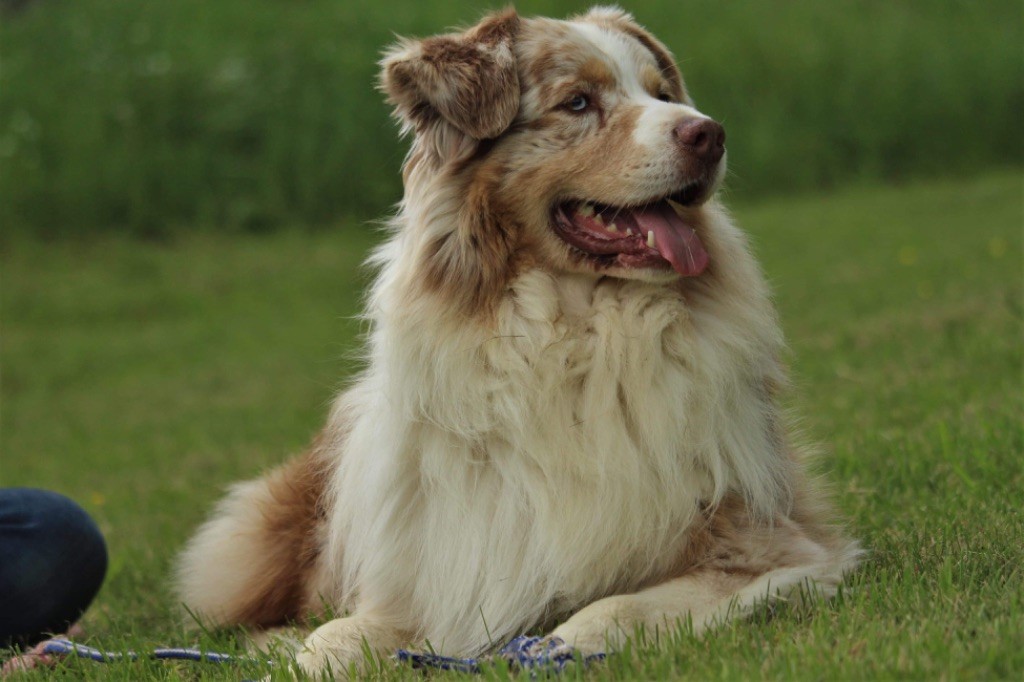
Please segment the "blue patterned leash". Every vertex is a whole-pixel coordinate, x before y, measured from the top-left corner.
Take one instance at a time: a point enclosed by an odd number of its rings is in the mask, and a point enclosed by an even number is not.
[[[125,659],[130,660],[137,660],[140,655],[135,651],[119,652],[110,652],[79,644],[66,639],[56,638],[47,641],[43,645],[41,653],[56,655],[72,655],[104,663]],[[239,656],[215,652],[205,652],[197,649],[181,648],[157,648],[148,654],[150,658],[168,660],[186,660],[217,663],[272,662],[243,656]]]
[[[556,638],[546,640],[539,637],[520,636],[514,639],[493,655],[476,658],[458,658],[423,652],[417,652],[401,649],[397,651],[394,658],[415,668],[431,668],[473,674],[481,672],[482,666],[503,660],[513,667],[532,672],[560,672],[568,665],[579,662],[585,665],[605,659],[606,654],[600,653],[579,657],[573,648]],[[72,655],[103,663],[124,660],[137,660],[141,655],[135,651],[117,652],[105,651],[56,637],[44,643],[40,653],[55,655]],[[185,660],[223,664],[238,663],[273,663],[273,661],[189,648],[157,648],[148,653],[149,658],[164,660]]]
[[[422,652],[413,652],[402,649],[398,650],[395,657],[400,662],[410,663],[414,668],[431,668],[475,674],[481,672],[481,666],[503,659],[511,666],[533,672],[545,671],[559,673],[568,665],[579,662],[585,665],[605,659],[606,653],[600,653],[579,657],[574,649],[558,638],[546,639],[535,637],[521,636],[514,639],[492,656],[477,658],[457,658]]]

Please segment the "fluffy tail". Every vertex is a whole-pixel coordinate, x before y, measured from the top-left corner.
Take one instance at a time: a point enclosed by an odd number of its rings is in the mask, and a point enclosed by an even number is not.
[[[278,625],[307,615],[320,607],[319,575],[323,573],[320,560],[326,513],[325,496],[327,469],[324,458],[315,449],[275,469],[259,479],[234,485],[210,518],[190,541],[178,560],[176,574],[177,594],[185,607],[202,618],[203,623],[215,626],[238,624],[263,628]]]

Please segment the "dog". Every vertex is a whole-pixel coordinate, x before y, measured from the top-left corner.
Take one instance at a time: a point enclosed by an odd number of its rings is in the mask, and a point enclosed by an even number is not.
[[[566,21],[519,17],[513,9],[493,13],[468,30],[417,40],[401,39],[384,54],[380,85],[411,145],[403,167],[404,194],[385,241],[369,259],[378,272],[367,299],[367,368],[334,402],[325,426],[308,451],[259,479],[235,485],[183,551],[176,574],[181,602],[212,624],[269,628],[328,612],[341,615],[310,632],[296,658],[306,672],[360,669],[367,649],[383,654],[425,643],[448,655],[476,655],[526,631],[547,633],[543,641],[587,654],[617,649],[641,627],[648,633],[690,623],[695,634],[753,610],[761,601],[791,597],[808,588],[831,596],[861,553],[838,524],[822,485],[809,474],[808,448],[795,442],[778,398],[786,386],[783,339],[762,272],[716,194],[726,170],[725,131],[695,108],[669,50],[621,9],[600,7]]]

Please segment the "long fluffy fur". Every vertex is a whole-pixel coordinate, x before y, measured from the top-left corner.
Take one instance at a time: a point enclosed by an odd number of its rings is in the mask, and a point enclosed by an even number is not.
[[[321,441],[289,470],[236,488],[186,550],[178,571],[183,601],[218,623],[243,622],[264,627],[315,610],[320,598],[353,615],[314,632],[302,663],[309,668],[357,659],[364,636],[378,649],[427,640],[444,653],[473,654],[528,629],[551,626],[575,614],[554,632],[585,648],[603,645],[611,623],[665,625],[687,612],[700,628],[725,617],[729,603],[744,613],[760,598],[814,581],[827,593],[855,563],[858,549],[833,527],[824,496],[806,477],[805,455],[790,442],[776,395],[787,381],[779,360],[784,344],[763,277],[742,234],[714,198],[694,214],[713,269],[689,283],[603,277],[552,264],[551,249],[527,210],[546,181],[545,169],[517,173],[518,143],[499,140],[490,156],[480,157],[482,132],[430,103],[437,93],[388,80],[387,70],[427,68],[407,61],[430,50],[405,41],[385,59],[385,87],[415,139],[405,168],[406,193],[388,239],[371,258],[379,273],[366,305],[371,327],[366,371],[336,402]],[[528,114],[545,62],[534,53],[552,37],[583,41],[560,23],[536,20],[526,28],[507,11],[445,44],[444,55],[507,53],[515,38],[525,101],[518,102],[520,119]],[[648,49],[664,71],[666,50],[622,12],[600,9],[585,19],[600,30],[642,38],[619,49]],[[294,586],[288,607],[253,610],[251,602],[269,584]],[[666,80],[683,100],[681,79],[673,68]],[[450,48],[460,40],[481,42],[478,51]],[[459,64],[459,83],[464,83],[473,65]]]

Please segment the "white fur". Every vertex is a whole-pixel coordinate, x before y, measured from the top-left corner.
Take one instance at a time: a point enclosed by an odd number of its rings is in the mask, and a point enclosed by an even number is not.
[[[639,147],[645,150],[653,157],[667,157],[657,152],[663,151],[667,140],[671,140],[671,132],[673,127],[685,119],[709,119],[709,117],[690,106],[683,104],[664,102],[648,97],[650,101],[644,102],[643,112],[634,131],[634,140]]]
[[[260,508],[269,495],[262,481],[257,480],[234,484],[225,498],[220,501],[210,519],[192,539],[179,563],[188,566],[190,570],[178,572],[178,592],[187,596],[186,603],[191,606],[202,605],[203,615],[214,622],[220,622],[227,616],[224,605],[234,603],[244,598],[243,592],[253,579],[268,568],[260,553],[262,520]]]

